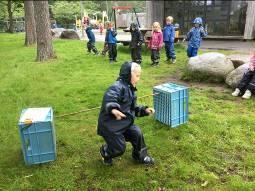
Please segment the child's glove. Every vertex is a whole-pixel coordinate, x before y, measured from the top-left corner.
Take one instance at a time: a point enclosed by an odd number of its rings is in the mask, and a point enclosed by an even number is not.
[[[152,108],[146,108],[145,112],[150,115],[150,114],[154,114],[155,112],[156,111]]]
[[[141,46],[142,44],[142,42],[138,42],[137,45],[137,46]]]
[[[126,115],[121,112],[120,111],[116,109],[112,109],[111,113],[116,117],[116,120],[121,120],[122,118],[126,118]]]

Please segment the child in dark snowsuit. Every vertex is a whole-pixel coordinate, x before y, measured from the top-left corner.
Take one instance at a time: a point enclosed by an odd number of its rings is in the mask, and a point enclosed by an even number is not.
[[[117,34],[116,30],[112,27],[111,23],[108,23],[107,25],[107,29],[105,39],[105,41],[108,45],[109,57],[110,63],[115,62],[117,62],[116,57],[117,59],[117,40],[116,38]]]
[[[160,54],[159,52],[163,45],[163,36],[161,30],[160,24],[158,22],[154,22],[152,26],[152,33],[151,38],[148,45],[151,50],[151,56],[152,66],[158,66],[159,64],[160,58]]]
[[[134,124],[135,117],[142,117],[154,113],[154,109],[144,106],[140,106],[136,105],[136,100],[137,98],[135,93],[136,89],[136,84],[140,78],[141,68],[137,63],[131,62],[125,62],[121,67],[119,77],[115,83],[111,86],[107,90],[104,95],[98,121],[98,134],[104,138],[106,144],[101,146],[100,153],[104,160],[104,163],[108,165],[112,165],[112,158],[117,157],[121,155],[125,152],[126,145],[126,141],[132,142],[133,149],[132,156],[134,160],[144,164],[154,164],[154,159],[149,156],[147,152],[147,148],[145,144],[143,135],[139,127]]]
[[[166,53],[167,61],[171,61],[173,63],[177,62],[176,61],[176,57],[174,47],[175,33],[175,29],[173,24],[173,17],[169,16],[166,19],[166,25],[163,30],[163,40],[165,44],[165,49]]]
[[[188,44],[187,53],[188,57],[192,57],[197,56],[198,48],[199,50],[200,44],[201,42],[203,37],[207,36],[207,31],[205,30],[204,29],[202,25],[202,18],[198,17],[196,18],[195,18],[193,22],[194,26],[195,27],[192,27],[190,31],[187,33],[186,37],[187,38],[183,40],[185,41],[185,40],[189,41]]]
[[[130,27],[131,37],[130,47],[131,51],[131,57],[132,61],[137,63],[140,64],[141,64],[142,60],[141,53],[142,50],[143,36],[136,23],[131,23]]]
[[[89,40],[87,43],[87,49],[88,53],[91,53],[91,49],[95,54],[98,54],[98,51],[95,46],[95,36],[93,32],[92,33],[92,29],[89,25],[87,28],[86,26],[86,33]]]
[[[250,99],[252,92],[255,93],[255,53],[254,53],[250,60],[249,68],[247,72],[246,72],[241,80],[237,86],[237,87],[233,93],[232,94],[233,96],[237,96],[242,95],[242,98],[246,99]]]

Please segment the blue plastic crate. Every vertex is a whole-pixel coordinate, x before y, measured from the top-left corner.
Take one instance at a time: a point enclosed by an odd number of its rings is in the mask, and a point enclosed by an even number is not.
[[[156,120],[168,125],[171,127],[175,127],[188,121],[188,96],[189,98],[188,88],[184,86],[172,83],[167,83],[153,87],[153,93],[155,94],[153,99],[155,112],[155,116]]]
[[[52,108],[30,108],[22,110],[19,122],[19,130],[21,141],[24,160],[27,165],[45,163],[45,162],[54,161],[56,158],[56,142],[55,131],[53,121],[53,112]]]

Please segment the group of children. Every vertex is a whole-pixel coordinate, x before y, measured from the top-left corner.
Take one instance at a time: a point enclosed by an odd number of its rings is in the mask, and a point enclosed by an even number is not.
[[[141,32],[136,24],[132,23],[130,27],[131,37],[130,48],[132,61],[122,64],[119,75],[115,83],[108,88],[105,93],[103,99],[100,113],[98,119],[98,124],[97,131],[98,135],[102,136],[105,142],[100,149],[100,154],[105,165],[113,165],[113,158],[120,156],[125,152],[126,146],[126,141],[131,142],[133,148],[132,155],[133,160],[139,163],[149,165],[154,164],[154,159],[148,154],[145,142],[141,129],[133,123],[136,117],[140,117],[147,116],[154,113],[154,109],[146,106],[137,105],[136,85],[140,78],[141,72],[141,66],[142,58],[141,53],[142,49],[141,47],[144,40]],[[174,48],[175,30],[173,24],[173,18],[169,16],[166,19],[166,25],[163,30],[163,34],[161,31],[160,25],[157,21],[153,23],[151,40],[148,42],[148,46],[151,50],[151,55],[152,65],[155,66],[159,65],[160,56],[159,52],[165,42],[165,48],[167,59],[167,61],[176,62],[176,57]],[[189,57],[195,56],[202,37],[206,35],[206,33],[202,27],[202,19],[198,19],[200,24],[194,23],[195,25],[187,35],[187,40],[191,41],[187,51]],[[117,42],[116,38],[117,32],[108,24],[105,40],[105,47],[108,47],[109,51],[109,56],[110,62],[115,61],[117,56],[116,44]]]
[[[152,66],[158,66],[160,59],[160,51],[163,46],[163,42],[165,45],[165,51],[167,59],[166,62],[176,63],[176,56],[174,48],[175,36],[175,27],[173,24],[173,17],[169,16],[166,19],[166,23],[162,33],[161,27],[159,22],[154,22],[152,26],[152,31],[150,41],[144,41],[144,38],[136,23],[131,23],[130,28],[131,37],[130,48],[131,57],[132,61],[141,64],[142,62],[142,44],[145,42],[148,44],[148,47],[151,51],[151,56]],[[196,56],[202,39],[204,37],[207,35],[207,31],[203,28],[202,23],[203,25],[202,18],[198,17],[193,20],[194,28],[193,26],[184,39],[188,41],[187,56],[190,57]],[[117,33],[113,26],[112,26],[111,22],[106,22],[106,29],[105,44],[101,55],[105,55],[108,50],[109,52],[109,59],[110,63],[116,62],[117,54],[117,38],[116,40]],[[96,54],[100,54],[99,53],[95,46],[95,37],[89,25],[85,26],[88,39],[87,45],[87,49],[89,53],[92,51]]]
[[[110,22],[106,22],[106,32],[104,48],[101,54],[104,55],[108,52],[109,52],[109,57],[110,63],[115,62],[117,62],[116,57],[117,59],[117,38],[116,40],[117,33],[115,29],[113,28],[111,23]],[[90,53],[91,53],[91,49],[97,56],[99,53],[100,52],[96,49],[95,44],[95,36],[90,27],[89,23],[86,23],[84,24],[86,33],[88,38],[87,47],[87,52]]]
[[[154,113],[154,109],[146,106],[137,105],[136,85],[140,78],[141,72],[141,46],[143,42],[143,37],[136,24],[131,24],[130,29],[132,37],[130,45],[132,61],[122,64],[118,77],[115,83],[110,86],[106,91],[104,95],[98,121],[97,131],[98,135],[102,136],[105,142],[100,149],[100,154],[105,165],[113,165],[113,158],[120,156],[126,151],[126,141],[131,142],[133,148],[132,153],[133,160],[141,164],[152,165],[154,164],[154,160],[148,153],[142,131],[134,122],[136,117],[142,117],[150,115]],[[159,51],[165,42],[165,49],[168,61],[175,63],[176,59],[174,48],[175,29],[172,23],[174,18],[170,17],[166,17],[166,26],[165,26],[162,33],[158,22],[153,23],[153,30],[151,39],[148,44],[148,45],[151,50],[152,65],[158,65],[160,57]],[[243,98],[247,99],[251,96],[251,92],[255,92],[255,52],[251,59],[249,69],[232,95],[237,96],[244,93]],[[187,55],[190,57],[196,56],[199,48],[202,37],[207,35],[202,26],[202,19],[197,17],[194,21],[194,26],[189,32],[185,40],[189,40],[187,51]],[[106,35],[106,43],[109,49],[109,57],[110,61],[116,61],[117,52],[116,49],[116,31],[110,27],[108,27]]]

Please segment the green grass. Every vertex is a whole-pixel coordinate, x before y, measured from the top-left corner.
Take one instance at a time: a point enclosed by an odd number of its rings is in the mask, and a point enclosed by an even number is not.
[[[98,110],[63,118],[55,118],[55,124],[57,140],[57,160],[47,164],[28,166],[24,165],[17,125],[21,110],[28,107],[36,107],[53,106],[54,116],[100,105],[104,91],[117,77],[121,63],[130,59],[128,47],[118,46],[118,63],[110,65],[105,57],[84,54],[85,41],[55,40],[53,45],[58,57],[43,64],[35,62],[36,52],[36,47],[24,47],[24,34],[0,34],[0,104],[0,190],[87,190],[91,191],[102,190],[134,191],[151,190],[207,190],[211,191],[220,190],[253,191],[255,187],[255,132],[254,127],[255,117],[254,110],[255,106],[254,97],[250,100],[243,100],[230,96],[231,89],[216,86],[212,84],[204,84],[190,83],[189,122],[176,128],[171,128],[156,121],[151,117],[137,119],[136,123],[142,128],[149,152],[156,159],[156,164],[153,168],[135,164],[131,159],[131,145],[129,144],[124,155],[114,161],[114,166],[108,167],[102,165],[99,153],[99,148],[103,141],[96,133]],[[161,65],[157,68],[150,67],[150,51],[144,51],[142,79],[138,85],[138,96],[152,93],[153,86],[170,80],[185,70],[187,60],[185,49],[178,45],[176,49],[178,62],[174,65],[168,65],[164,63],[165,57],[163,50],[161,54]],[[141,100],[142,103],[152,106],[152,98]],[[98,43],[98,48],[102,49],[102,44]]]

